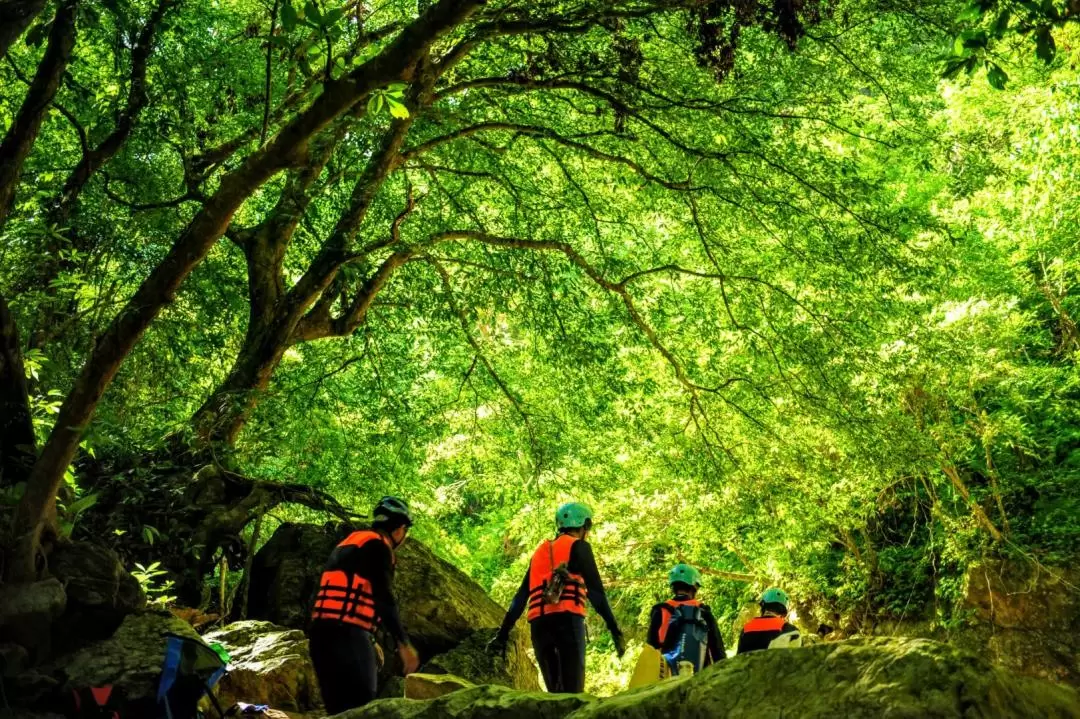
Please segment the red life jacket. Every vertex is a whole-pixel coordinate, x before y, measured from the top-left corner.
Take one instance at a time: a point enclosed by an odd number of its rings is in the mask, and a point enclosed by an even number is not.
[[[670,617],[679,606],[687,605],[692,606],[701,606],[701,602],[696,599],[690,599],[680,600],[673,598],[664,602],[661,606],[661,611],[666,611],[658,631],[658,639],[661,646],[662,646],[666,638],[670,622]]]
[[[328,570],[323,572],[312,613],[312,619],[331,620],[356,625],[367,631],[373,631],[378,621],[375,612],[375,604],[370,580],[358,574],[350,574],[340,570]],[[396,563],[392,544],[383,534],[370,530],[355,531],[339,544],[336,548],[353,547],[358,549],[371,541],[382,541],[390,549],[392,560]]]
[[[543,595],[544,591],[553,578],[555,567],[569,562],[572,546],[579,539],[568,534],[562,534],[557,539],[543,541],[535,551],[530,562],[529,575],[529,607],[527,617],[530,622],[542,616],[564,612],[584,616],[586,612],[585,603],[588,594],[582,576],[575,574],[569,574],[569,580],[565,584],[559,602],[550,605],[544,601]]]
[[[783,630],[786,620],[781,617],[758,617],[749,621],[743,628],[743,633],[766,632],[779,632]]]

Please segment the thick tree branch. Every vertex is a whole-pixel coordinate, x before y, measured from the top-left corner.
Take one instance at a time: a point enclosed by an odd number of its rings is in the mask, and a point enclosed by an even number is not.
[[[2,229],[13,206],[23,166],[33,147],[44,119],[59,87],[64,73],[70,61],[75,42],[77,0],[63,0],[56,13],[49,36],[48,45],[23,103],[0,145],[0,229]]]

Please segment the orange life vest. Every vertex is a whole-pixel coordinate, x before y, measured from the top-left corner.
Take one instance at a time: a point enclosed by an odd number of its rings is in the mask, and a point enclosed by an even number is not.
[[[692,599],[678,600],[673,598],[664,602],[661,606],[662,611],[666,610],[667,614],[661,622],[658,632],[658,640],[662,647],[668,631],[671,616],[677,608],[684,605],[695,606],[701,606],[701,602],[696,599]]]
[[[368,631],[374,631],[378,619],[375,613],[375,604],[370,580],[358,574],[350,574],[341,570],[328,569],[321,574],[320,583],[312,613],[312,619],[331,620],[356,625]],[[391,543],[384,535],[371,530],[355,531],[339,544],[336,548],[354,547],[358,549],[369,542],[378,540],[384,542],[391,552],[392,561],[396,561]]]
[[[749,621],[743,628],[743,632],[748,633],[759,632],[782,631],[786,622],[785,618],[779,617],[758,617]]]
[[[587,593],[583,578],[576,574],[569,574],[569,579],[565,584],[559,602],[550,605],[544,601],[543,593],[553,578],[555,568],[562,564],[569,562],[572,546],[579,539],[567,534],[563,534],[553,540],[546,540],[539,545],[531,558],[529,572],[529,605],[527,618],[530,622],[542,616],[564,612],[584,616],[586,612],[585,604]]]

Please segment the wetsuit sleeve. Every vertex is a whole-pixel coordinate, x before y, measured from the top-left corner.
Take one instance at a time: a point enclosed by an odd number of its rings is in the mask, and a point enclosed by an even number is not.
[[[400,644],[408,644],[408,637],[401,623],[395,598],[392,593],[393,561],[390,549],[382,541],[370,541],[343,561],[341,569],[366,577],[370,583],[375,607],[375,611],[386,631]]]
[[[705,607],[703,612],[708,629],[708,644],[709,656],[712,662],[717,662],[726,658],[726,652],[722,636],[720,633],[716,620],[709,607]]]
[[[655,605],[650,612],[650,618],[646,641],[647,644],[657,649],[661,649],[661,643],[659,637],[659,631],[664,619],[664,612],[661,607],[663,605]]]
[[[568,564],[569,571],[582,577],[586,586],[589,601],[600,616],[604,621],[612,635],[617,635],[621,633],[607,599],[603,584],[599,574],[591,547],[586,540],[580,540],[573,543]]]
[[[505,643],[509,638],[510,631],[525,609],[528,600],[529,592],[529,572],[527,569],[525,575],[519,588],[511,602],[497,636]]]

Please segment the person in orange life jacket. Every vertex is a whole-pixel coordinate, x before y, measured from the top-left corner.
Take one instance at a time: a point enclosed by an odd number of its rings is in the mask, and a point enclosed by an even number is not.
[[[701,617],[707,627],[707,648],[703,664],[696,669],[700,669],[726,657],[724,644],[715,619],[709,606],[703,604],[695,598],[701,584],[701,576],[698,570],[686,564],[679,563],[669,573],[669,582],[673,595],[671,599],[655,605],[651,611],[646,643],[665,654],[670,652],[676,648],[680,639],[676,632],[670,632],[672,617],[678,607],[687,605],[701,607]]]
[[[797,628],[786,621],[789,610],[789,598],[783,590],[774,587],[766,590],[762,595],[759,601],[761,616],[753,619],[744,626],[738,642],[737,654],[767,649],[801,647],[801,636]]]
[[[620,658],[625,652],[625,641],[610,608],[587,537],[592,525],[592,512],[585,504],[569,503],[561,506],[556,513],[557,539],[543,541],[532,556],[529,568],[510,606],[499,631],[488,645],[489,651],[504,654],[512,627],[527,607],[532,642],[548,692],[576,693],[584,691],[586,597],[605,622],[614,640],[617,654]],[[551,585],[557,574],[562,575],[565,582],[560,596],[545,598],[545,590]]]
[[[333,550],[321,576],[308,629],[310,654],[327,712],[333,714],[366,704],[376,697],[379,662],[374,637],[375,627],[380,624],[396,642],[406,675],[414,672],[420,663],[417,653],[410,643],[399,618],[397,606],[391,590],[395,561],[394,549],[402,544],[413,522],[407,504],[397,497],[383,497],[374,509],[371,529],[353,532]]]

